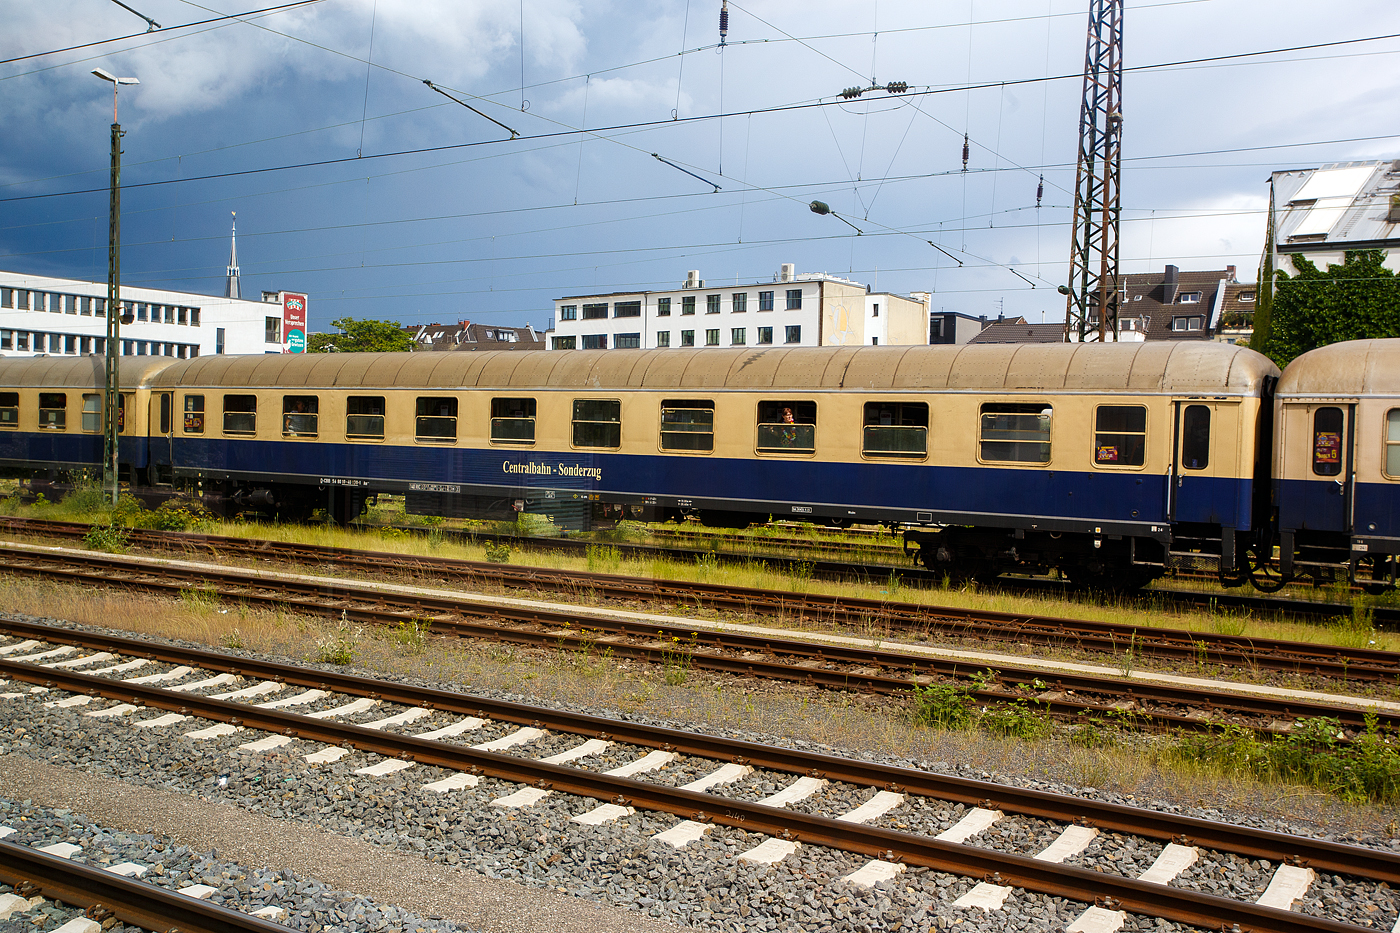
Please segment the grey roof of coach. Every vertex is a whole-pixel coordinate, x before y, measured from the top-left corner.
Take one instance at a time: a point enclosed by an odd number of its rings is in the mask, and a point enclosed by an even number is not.
[[[1284,370],[1277,389],[1278,395],[1297,396],[1327,396],[1400,395],[1400,339],[1372,339],[1337,343],[1309,351],[1290,362]]]

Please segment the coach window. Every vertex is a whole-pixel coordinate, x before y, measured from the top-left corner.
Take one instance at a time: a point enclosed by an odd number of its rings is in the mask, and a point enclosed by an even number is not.
[[[15,429],[19,428],[19,394],[15,392],[0,392],[0,428]]]
[[[347,400],[347,413],[346,436],[350,438],[383,440],[385,433],[385,398],[381,396],[349,396]]]
[[[573,446],[592,448],[618,448],[620,444],[620,400],[574,399],[573,404]]]
[[[930,407],[925,403],[895,402],[868,402],[864,404],[863,451],[865,456],[912,459],[921,459],[927,456],[927,438]]]
[[[416,407],[415,438],[420,441],[454,443],[457,436],[458,399],[454,397],[418,397]]]
[[[714,444],[714,402],[710,400],[664,400],[661,404],[661,422],[660,437],[662,450],[711,452]]]
[[[1337,476],[1343,471],[1342,456],[1343,411],[1337,407],[1321,407],[1314,412],[1313,443],[1313,473],[1320,476]]]
[[[66,393],[39,393],[39,429],[65,430],[66,424]]]
[[[1052,407],[1041,403],[991,403],[980,406],[980,455],[982,460],[1031,463],[1049,463],[1051,455],[1051,439]]]
[[[758,406],[757,450],[761,452],[778,453],[814,453],[815,446],[816,402],[807,401],[777,400],[760,402]]]
[[[493,443],[533,445],[535,437],[536,400],[532,398],[493,398],[491,412],[491,431],[490,438]]]
[[[251,435],[256,433],[256,395],[224,395],[223,427],[224,433],[233,434]]]
[[[203,434],[205,425],[204,414],[204,395],[185,395],[183,403],[183,431],[187,434]]]
[[[1183,468],[1190,470],[1205,470],[1209,463],[1210,433],[1210,409],[1204,405],[1188,405],[1183,413],[1181,458]]]
[[[1145,463],[1145,441],[1147,412],[1144,406],[1104,406],[1097,407],[1094,442],[1094,463],[1100,467],[1141,466]]]
[[[1387,413],[1385,443],[1385,472],[1387,476],[1400,479],[1400,409],[1392,409]],[[17,422],[17,409],[12,421],[7,419],[5,405],[11,404],[5,398],[18,398],[12,393],[2,393],[0,397],[0,427],[14,426]]]
[[[316,437],[318,433],[318,396],[312,395],[284,395],[283,412],[283,436],[295,437],[300,436]]]
[[[83,394],[83,405],[81,419],[81,428],[84,432],[95,433],[100,432],[102,428],[102,398],[98,393]]]

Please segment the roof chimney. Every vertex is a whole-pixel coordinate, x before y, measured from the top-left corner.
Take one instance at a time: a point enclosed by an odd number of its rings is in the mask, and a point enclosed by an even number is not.
[[[1174,303],[1178,287],[1178,267],[1174,265],[1168,264],[1165,268],[1164,282],[1162,288],[1162,296],[1161,303],[1168,305]]]
[[[1170,264],[1165,266],[1165,282],[1171,284],[1176,284],[1178,281],[1178,276],[1179,270],[1177,266]]]

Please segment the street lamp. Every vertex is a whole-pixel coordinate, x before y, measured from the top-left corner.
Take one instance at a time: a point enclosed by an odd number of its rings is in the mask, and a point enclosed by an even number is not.
[[[119,77],[99,68],[92,71],[93,75],[113,85],[113,122],[111,126],[111,143],[108,292],[106,321],[104,413],[103,487],[110,491],[111,503],[115,508],[119,497],[118,464],[119,453],[118,438],[120,401],[119,366],[121,307],[119,296],[120,284],[120,195],[121,139],[124,134],[117,118],[117,97],[119,85],[139,85],[137,77]]]
[[[852,227],[856,231],[857,235],[863,235],[861,229],[835,212],[824,202],[815,200],[809,203],[809,209],[814,213],[821,215],[830,215]]]

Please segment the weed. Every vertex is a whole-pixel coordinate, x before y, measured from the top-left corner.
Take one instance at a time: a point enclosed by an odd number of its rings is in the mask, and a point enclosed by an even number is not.
[[[1367,596],[1359,595],[1352,600],[1352,616],[1337,619],[1330,627],[1332,638],[1338,646],[1351,648],[1364,648],[1374,643],[1374,630],[1373,626],[1374,608]]]
[[[1040,709],[1035,708],[1031,702],[1023,699],[1019,699],[1012,703],[986,709],[980,717],[980,725],[988,731],[998,735],[1029,740],[1045,737],[1053,731],[1054,727],[1053,721]]]
[[[108,504],[106,493],[98,483],[85,482],[77,485],[73,491],[63,500],[62,505],[66,511],[77,514],[104,512]]]
[[[381,538],[385,540],[405,540],[409,537],[409,533],[403,529],[389,525],[379,527],[378,533]]]
[[[128,545],[128,530],[113,523],[105,526],[93,525],[83,538],[85,545],[90,549],[120,554],[126,552]]]
[[[586,549],[587,567],[589,572],[600,572],[615,573],[620,569],[622,559],[621,552],[616,546],[590,545]]]
[[[391,631],[391,638],[395,643],[409,652],[416,654],[421,652],[425,648],[431,623],[430,619],[424,618],[400,622]]]
[[[916,724],[958,730],[970,728],[974,722],[974,709],[969,687],[963,684],[934,682],[926,686],[914,685],[912,689],[912,701],[911,717]]]
[[[1118,745],[1118,736],[1105,719],[1100,717],[1089,717],[1073,726],[1069,733],[1069,741],[1074,745],[1084,748],[1109,748]],[[1081,780],[1080,783],[1090,783],[1096,785],[1102,782],[1094,781],[1086,782]]]
[[[508,563],[511,553],[509,546],[503,543],[488,543],[485,548],[485,556],[487,561],[497,563]]]
[[[350,664],[353,660],[358,643],[363,633],[359,627],[350,625],[344,611],[336,631],[324,634],[316,643],[315,659],[321,663],[340,665]]]
[[[170,531],[193,531],[213,525],[213,516],[197,505],[192,506],[169,501],[153,512],[138,513],[134,527],[142,527]]]
[[[682,686],[688,678],[699,633],[692,633],[688,639],[683,640],[678,636],[672,636],[668,639],[659,631],[658,636],[662,642],[663,679],[669,686]]]
[[[202,586],[182,589],[179,594],[182,602],[191,609],[197,611],[208,611],[219,605],[220,597],[212,585],[207,584]]]
[[[241,649],[245,647],[245,643],[241,632],[238,628],[234,628],[233,630],[225,634],[221,641],[223,647],[230,649]]]

